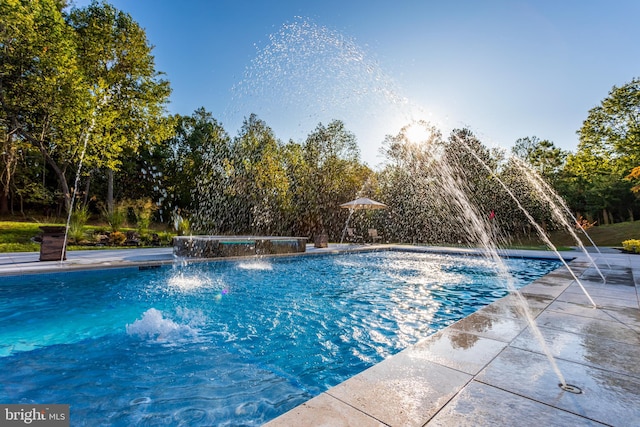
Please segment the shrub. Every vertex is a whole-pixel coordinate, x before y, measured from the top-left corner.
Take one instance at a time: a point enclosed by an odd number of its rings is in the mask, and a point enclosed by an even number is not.
[[[70,227],[67,234],[69,243],[81,244],[81,243],[86,241],[86,235],[84,231],[82,226],[78,226],[80,227]]]
[[[110,227],[113,232],[117,231],[122,228],[126,220],[128,209],[128,207],[125,203],[121,202],[114,206],[113,211],[110,213],[108,207],[105,206],[101,206],[102,213],[106,221]]]
[[[89,220],[90,214],[88,206],[84,205],[82,206],[77,206],[73,211],[70,217],[68,236],[70,240],[78,244],[85,240],[85,236],[84,227]]]
[[[576,229],[580,230],[585,231],[593,227],[597,224],[597,221],[591,222],[584,218],[580,215],[577,220],[576,223]]]
[[[132,201],[129,203],[134,213],[136,221],[137,228],[139,232],[149,229],[154,212],[157,210],[157,206],[149,198]]]
[[[640,240],[636,239],[630,239],[632,240],[627,240],[622,242],[623,248],[626,252],[636,253],[640,254]]]
[[[158,238],[158,243],[161,245],[171,245],[174,234],[169,232],[159,232],[158,234],[157,232]]]
[[[115,231],[110,233],[109,238],[109,244],[118,246],[123,245],[126,240],[126,236],[123,232]]]

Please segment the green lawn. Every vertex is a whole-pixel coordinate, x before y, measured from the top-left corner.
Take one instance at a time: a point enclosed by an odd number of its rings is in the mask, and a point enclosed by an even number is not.
[[[611,225],[603,225],[590,228],[587,232],[597,246],[622,247],[622,241],[633,239],[640,239],[640,221],[613,224]],[[578,246],[570,233],[565,232],[555,232],[550,235],[552,243],[557,246]],[[585,246],[591,245],[588,239],[582,232],[578,232],[577,234]]]
[[[59,224],[30,222],[0,221],[0,253],[7,252],[19,252],[40,251],[40,245],[30,240],[41,232],[39,227],[45,225],[63,225]],[[588,232],[591,237],[598,246],[605,246],[622,247],[622,241],[632,239],[640,239],[640,221],[635,221],[608,225],[604,225],[591,228]],[[550,234],[551,241],[561,250],[568,247],[577,245],[568,232],[558,232]],[[531,239],[524,241],[514,242],[513,248],[545,249],[546,247],[542,242],[536,239]],[[68,250],[88,249],[115,248],[113,247],[77,246],[71,245]],[[582,233],[578,233],[585,245],[589,245],[588,240]],[[87,225],[87,229],[97,227]]]
[[[0,252],[27,252],[40,250],[40,244],[30,240],[42,232],[38,227],[46,225],[62,225],[60,224],[24,222],[0,221]]]
[[[31,240],[36,236],[41,234],[40,226],[50,226],[55,225],[60,226],[65,224],[12,221],[0,221],[0,253],[13,252],[40,252],[40,244]],[[69,245],[67,250],[86,250],[124,248],[132,248],[136,246],[89,246]],[[106,227],[88,225],[83,228],[87,231],[92,231],[96,229],[106,229]]]

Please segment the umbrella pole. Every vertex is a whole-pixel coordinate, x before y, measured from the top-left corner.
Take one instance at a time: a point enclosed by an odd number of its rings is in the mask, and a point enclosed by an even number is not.
[[[344,227],[340,242],[342,244],[344,240],[347,230],[349,222],[353,213],[355,209],[349,209],[349,214]]]

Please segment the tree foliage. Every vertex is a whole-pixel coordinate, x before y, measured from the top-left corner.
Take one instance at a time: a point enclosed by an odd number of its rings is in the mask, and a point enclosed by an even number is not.
[[[93,3],[85,9],[75,9],[66,17],[64,13],[65,2],[50,0],[9,0],[0,3],[1,39],[0,105],[5,145],[23,140],[38,149],[56,177],[67,209],[70,202],[72,180],[82,159],[89,167],[106,167],[113,170],[119,166],[124,155],[137,151],[141,145],[150,141],[159,141],[168,136],[163,109],[169,94],[168,82],[159,79],[144,31],[126,14],[105,3]]]
[[[588,116],[578,133],[580,140],[578,152],[584,151],[596,157],[607,158],[611,162],[610,166],[613,173],[620,176],[626,175],[635,167],[640,165],[640,79],[636,78],[621,87],[614,87],[600,105],[590,110]]]
[[[51,0],[8,0],[0,3],[0,16],[2,16],[0,49],[2,69],[0,73],[0,100],[2,122],[7,134],[24,141],[36,147],[57,176],[68,206],[69,188],[66,178],[69,167],[77,162],[81,151],[78,143],[83,127],[89,116],[87,87],[77,60],[75,39],[71,28],[66,24],[62,11],[62,2]]]
[[[452,228],[443,226],[450,217],[448,209],[449,205],[443,203],[440,196],[439,185],[436,179],[438,167],[438,158],[444,146],[440,130],[423,122],[416,125],[424,128],[423,137],[419,140],[413,140],[408,137],[410,126],[405,127],[396,135],[387,137],[383,146],[382,153],[387,160],[387,165],[378,175],[378,184],[380,199],[390,207],[384,213],[386,226],[383,228],[387,239],[408,242],[429,242],[436,243],[448,239],[441,232],[449,232]]]
[[[74,30],[77,41],[78,62],[87,84],[90,98],[91,122],[86,124],[85,132],[88,139],[85,161],[89,167],[105,168],[109,171],[108,180],[113,181],[113,172],[119,169],[123,159],[138,151],[144,145],[158,143],[170,135],[170,123],[165,117],[165,108],[170,92],[169,84],[155,68],[152,47],[147,40],[145,31],[127,14],[106,3],[94,2],[84,9],[73,9],[69,15],[68,21]],[[112,182],[110,182],[107,203],[109,210],[113,210]]]
[[[559,185],[577,211],[586,214],[589,219],[600,219],[601,223],[608,223],[633,218],[633,212],[638,206],[631,193],[632,182],[626,178],[636,166],[640,165],[640,80],[635,79],[620,87],[614,87],[600,105],[591,109],[578,134],[580,139],[576,154],[568,156],[563,180]]]
[[[16,203],[44,208],[55,203],[68,208],[75,185],[74,176],[83,162],[85,200],[94,199],[109,206],[114,198],[144,200],[153,197],[161,219],[168,220],[171,212],[190,218],[197,232],[228,234],[293,234],[311,237],[327,232],[332,240],[339,240],[348,218],[353,226],[380,228],[387,240],[446,243],[478,241],[469,231],[469,222],[488,222],[494,234],[518,235],[532,232],[523,209],[548,230],[554,227],[547,200],[533,184],[529,169],[536,171],[540,188],[558,190],[576,216],[603,223],[635,218],[640,207],[640,79],[613,88],[601,104],[590,110],[579,132],[579,144],[575,153],[564,152],[549,140],[527,137],[516,140],[509,159],[502,151],[487,148],[469,129],[455,129],[445,139],[439,130],[424,122],[411,124],[385,139],[383,151],[387,163],[376,173],[361,162],[356,137],[340,119],[316,126],[302,142],[281,142],[267,123],[251,113],[233,138],[211,114],[201,107],[190,116],[169,116],[165,113],[171,86],[156,69],[152,48],[143,29],[127,14],[106,3],[94,2],[85,8],[66,10],[66,2],[59,0],[3,0],[0,5],[0,212],[5,213]],[[369,196],[390,206],[384,211],[351,213],[338,206],[358,196]],[[413,137],[412,125],[423,129],[422,137]],[[505,188],[511,188],[518,199],[517,204]]]
[[[250,115],[244,122],[239,134],[231,140],[227,138],[218,139],[203,155],[203,162],[195,181],[193,221],[195,230],[210,233],[257,234],[293,234],[311,237],[323,231],[329,233],[332,238],[337,239],[346,220],[346,212],[339,208],[339,204],[347,201],[356,195],[371,171],[360,163],[358,150],[353,134],[347,131],[342,122],[335,121],[326,126],[319,124],[302,145],[291,141],[285,144],[276,139],[271,129],[255,115]]]
[[[356,197],[367,180],[371,172],[361,164],[359,158],[360,154],[354,134],[348,131],[342,121],[334,120],[325,126],[321,123],[308,135],[302,146],[302,159],[304,163],[303,173],[299,180],[300,185],[297,202],[300,227],[306,235],[316,235],[323,232],[328,233],[331,238],[338,239],[346,221],[346,212],[340,209],[339,205]]]
[[[237,233],[265,234],[281,232],[278,228],[284,222],[280,214],[289,202],[289,184],[280,153],[281,145],[270,128],[253,113],[244,122],[240,132],[231,145],[231,166],[230,189],[234,197],[234,203],[227,207],[234,215],[236,225],[233,231]]]
[[[517,139],[512,149],[512,154],[521,159],[530,165],[544,177],[551,180],[555,179],[557,175],[562,169],[565,163],[568,153],[561,149],[556,147],[554,143],[548,140],[541,140],[535,136]]]

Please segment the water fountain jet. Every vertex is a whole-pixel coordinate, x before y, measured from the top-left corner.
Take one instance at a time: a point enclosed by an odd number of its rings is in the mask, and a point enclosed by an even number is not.
[[[606,278],[579,238],[566,218],[560,211],[561,206],[577,226],[579,226],[583,233],[587,238],[598,253],[602,255],[598,247],[587,232],[579,223],[577,219],[566,205],[564,201],[549,185],[541,176],[534,171],[520,159],[516,157],[511,157],[515,164],[524,174],[529,183],[539,196],[543,198],[548,205],[554,218],[564,226],[565,230],[569,232],[575,242],[596,270],[605,284]],[[555,203],[549,195],[553,196],[557,203]],[[605,261],[610,269],[608,261]]]
[[[516,297],[518,304],[522,309],[525,318],[530,328],[540,345],[549,362],[556,375],[562,384],[566,384],[564,377],[557,364],[540,331],[535,322],[533,315],[525,298],[515,287],[513,283],[513,279],[498,253],[498,249],[494,242],[489,235],[487,228],[481,219],[481,216],[472,209],[469,209],[469,202],[465,194],[457,187],[450,187],[455,189],[454,196],[459,204],[466,204],[467,208],[462,211],[467,212],[466,216],[470,219],[475,229],[480,235],[480,239],[483,246],[487,251],[487,255],[495,264],[502,277],[506,278],[507,289]],[[450,186],[453,181],[451,176],[447,174],[448,185]]]
[[[456,137],[463,147],[489,172],[497,181],[527,218],[531,224],[536,230],[539,236],[545,243],[556,255],[561,261],[579,286],[594,308],[597,308],[597,306],[577,276],[560,254],[556,247],[550,240],[542,228],[522,205],[520,201],[506,185],[476,153],[462,140]]]
[[[73,190],[71,197],[64,236],[62,251],[60,262],[61,264],[65,259],[67,241],[69,228],[80,178],[80,176],[89,139],[96,125],[97,116],[103,106],[107,103],[110,97],[107,93],[99,101],[97,106],[92,112],[90,124],[83,135],[83,144],[78,167],[75,178]]]
[[[439,166],[438,171],[439,188],[443,191],[440,195],[446,203],[453,206],[461,217],[468,221],[465,230],[473,241],[484,249],[484,256],[492,261],[499,275],[504,281],[508,290],[516,299],[517,304],[525,318],[530,328],[561,384],[566,385],[567,383],[543,337],[535,321],[525,297],[516,289],[513,278],[499,253],[495,240],[491,234],[490,227],[485,218],[478,210],[476,205],[470,199],[463,189],[464,183],[455,178],[454,164],[446,160],[446,156],[436,150],[437,146],[434,146],[424,152],[425,160]],[[486,166],[464,141],[461,141],[463,146],[473,154],[476,159]],[[406,136],[401,133],[403,142],[410,142]],[[529,218],[533,219],[529,213],[525,211]],[[514,196],[515,201],[523,208]],[[432,161],[436,159],[440,160],[438,162]],[[561,260],[561,255],[557,254]]]

